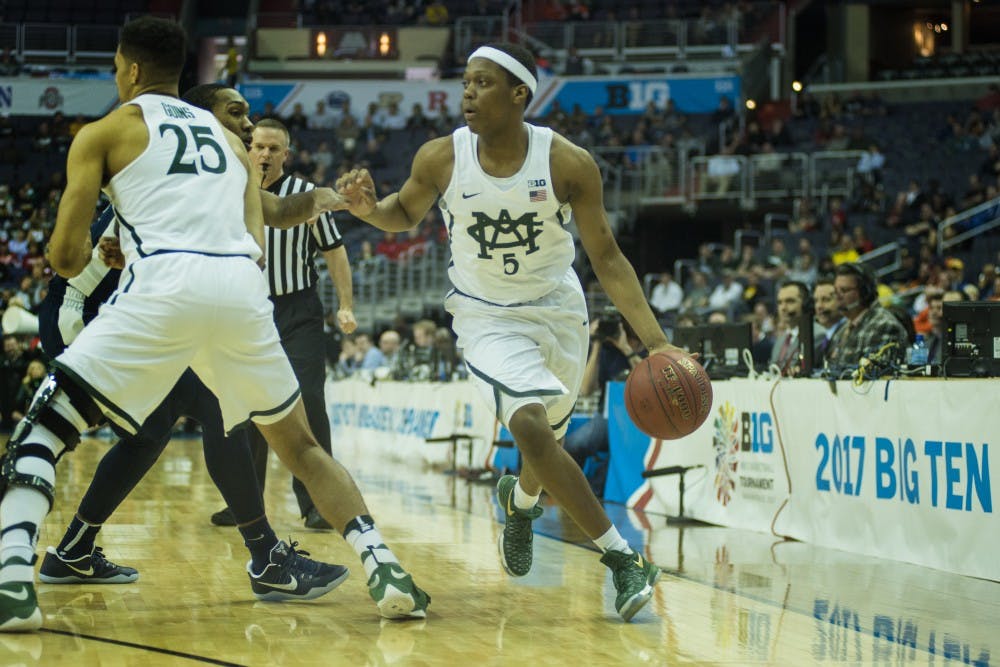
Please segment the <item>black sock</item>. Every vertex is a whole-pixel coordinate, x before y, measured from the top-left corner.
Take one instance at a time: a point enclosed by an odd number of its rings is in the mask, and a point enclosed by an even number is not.
[[[260,517],[259,519],[238,529],[244,539],[244,543],[250,552],[252,562],[251,569],[256,574],[260,573],[270,561],[269,554],[278,541],[276,535],[265,517]]]
[[[74,517],[57,549],[59,554],[71,560],[90,554],[93,550],[97,534],[101,528],[100,524],[94,525],[83,522],[78,516]]]

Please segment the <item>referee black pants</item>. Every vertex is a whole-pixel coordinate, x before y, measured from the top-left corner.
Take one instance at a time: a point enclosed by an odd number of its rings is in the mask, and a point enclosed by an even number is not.
[[[325,451],[332,456],[331,433],[325,398],[324,386],[326,377],[324,322],[323,309],[316,286],[288,294],[271,297],[274,307],[274,317],[283,348],[290,362],[301,389],[301,394],[310,428],[317,440]],[[258,482],[263,493],[269,449],[266,442],[257,429],[250,429],[250,440]],[[303,518],[315,506],[301,480],[294,478],[293,487]]]

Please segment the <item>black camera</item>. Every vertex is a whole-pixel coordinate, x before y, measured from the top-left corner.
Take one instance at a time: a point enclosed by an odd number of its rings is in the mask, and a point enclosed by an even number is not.
[[[615,308],[606,308],[599,317],[596,335],[599,339],[603,340],[608,339],[615,340],[619,338],[624,322],[620,313]]]

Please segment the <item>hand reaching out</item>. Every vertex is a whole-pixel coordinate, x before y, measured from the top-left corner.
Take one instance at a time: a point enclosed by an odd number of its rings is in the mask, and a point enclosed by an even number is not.
[[[348,200],[338,192],[332,188],[324,187],[318,187],[313,190],[314,194],[314,213],[317,215],[327,211],[347,210],[349,204]]]
[[[359,218],[364,218],[372,213],[375,209],[377,201],[373,179],[367,169],[350,170],[336,181],[336,190],[348,201],[347,211]]]

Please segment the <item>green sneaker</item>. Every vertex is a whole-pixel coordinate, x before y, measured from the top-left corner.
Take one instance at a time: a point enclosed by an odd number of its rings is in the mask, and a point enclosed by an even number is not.
[[[510,576],[519,577],[526,575],[531,568],[533,557],[533,534],[531,522],[542,515],[543,509],[537,505],[530,510],[524,510],[515,506],[513,500],[515,486],[518,478],[512,475],[503,475],[498,482],[497,489],[498,498],[505,515],[505,522],[503,530],[498,539],[498,548],[502,566]]]
[[[378,565],[368,581],[369,593],[377,605],[380,613],[386,619],[426,618],[426,608],[431,600],[430,596],[416,586],[409,574],[404,571],[398,563],[386,563]]]
[[[18,632],[38,630],[42,624],[42,615],[38,606],[35,591],[32,583],[16,582],[0,583],[0,632]],[[7,562],[17,561],[21,564],[25,564],[22,559],[14,557]]]
[[[615,603],[616,610],[627,623],[653,596],[653,587],[661,574],[659,568],[646,560],[637,552],[629,553],[608,550],[601,558],[601,562],[612,570],[613,582],[617,592]]]

